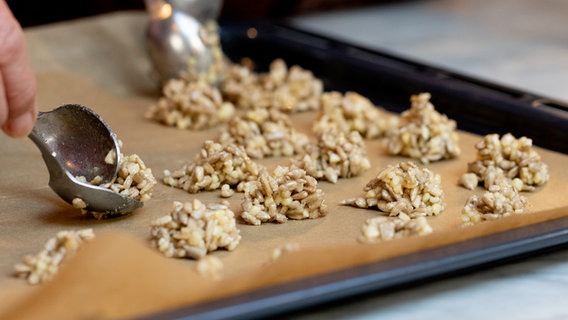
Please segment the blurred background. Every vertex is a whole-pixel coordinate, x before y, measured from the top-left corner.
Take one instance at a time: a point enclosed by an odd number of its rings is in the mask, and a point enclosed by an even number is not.
[[[35,0],[6,0],[9,6],[22,26],[27,27],[74,19],[123,10],[144,10],[144,0],[53,0],[49,1]],[[387,2],[386,0],[263,0],[259,1],[235,0],[225,0],[220,17],[238,19],[242,18],[251,19],[259,18],[268,19],[278,19],[283,17],[305,13],[312,13],[317,11],[334,10],[350,7]]]

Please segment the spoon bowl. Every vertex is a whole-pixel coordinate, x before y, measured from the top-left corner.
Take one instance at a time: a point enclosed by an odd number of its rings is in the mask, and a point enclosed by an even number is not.
[[[86,205],[85,210],[110,214],[124,214],[142,206],[142,202],[117,193],[109,189],[93,185],[87,182],[80,181],[78,177],[84,177],[86,181],[91,181],[96,177],[100,177],[102,183],[111,182],[117,175],[121,158],[118,140],[108,125],[95,113],[85,106],[74,104],[66,104],[48,112],[39,112],[35,126],[28,137],[34,142],[41,152],[50,176],[49,185],[62,199],[71,204],[76,197],[82,199]],[[109,153],[111,158],[115,161],[109,161]]]
[[[213,44],[207,40],[207,31],[204,25],[207,21],[216,18],[222,4],[222,0],[145,0],[146,6],[149,18],[146,35],[147,52],[161,82],[184,75],[191,69],[189,73],[198,74],[207,72],[218,58]]]

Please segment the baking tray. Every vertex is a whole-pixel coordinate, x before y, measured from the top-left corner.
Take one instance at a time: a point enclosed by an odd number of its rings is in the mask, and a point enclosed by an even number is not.
[[[283,58],[289,65],[296,64],[310,70],[323,81],[326,90],[356,91],[389,111],[400,112],[407,108],[409,95],[429,91],[436,109],[457,121],[459,129],[479,134],[512,132],[515,136],[530,136],[536,145],[562,153],[568,153],[568,106],[562,102],[521,90],[474,78],[454,72],[396,56],[390,53],[364,48],[298,29],[287,23],[220,21],[220,33],[224,51],[231,60],[238,61],[243,57],[251,58],[259,70],[266,70],[270,62],[276,58]],[[147,318],[226,319],[242,319],[265,318],[367,293],[398,287],[406,288],[421,281],[485,267],[513,259],[528,257],[550,250],[565,248],[568,240],[568,212],[562,212],[557,218],[411,254],[400,256],[273,286],[239,295],[152,315]]]

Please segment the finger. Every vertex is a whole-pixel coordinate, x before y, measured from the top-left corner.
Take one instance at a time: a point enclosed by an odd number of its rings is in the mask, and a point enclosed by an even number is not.
[[[35,100],[36,85],[35,78],[33,71],[29,65],[28,61],[23,32],[18,23],[13,16],[6,5],[5,1],[0,0],[0,21],[5,21],[0,30],[0,82],[3,86],[3,95],[0,95],[0,108],[5,111],[0,111],[0,124],[2,128],[8,135],[15,136],[25,136],[30,132],[34,124],[37,108]]]
[[[7,101],[5,95],[4,85],[3,82],[2,75],[0,72],[0,127],[3,127],[6,122],[8,118],[8,106]]]

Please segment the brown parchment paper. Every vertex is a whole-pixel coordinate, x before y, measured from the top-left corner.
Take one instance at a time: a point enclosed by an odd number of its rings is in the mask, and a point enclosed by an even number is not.
[[[84,215],[61,200],[48,186],[48,174],[38,150],[29,140],[0,137],[0,277],[0,319],[47,318],[119,318],[140,316],[346,268],[474,238],[559,217],[568,214],[568,198],[562,194],[568,180],[567,155],[539,149],[544,161],[550,165],[551,181],[534,192],[525,194],[529,200],[529,213],[460,229],[461,208],[472,191],[457,187],[457,180],[474,156],[474,144],[480,137],[460,132],[460,144],[463,154],[457,159],[427,165],[432,170],[441,174],[448,208],[439,216],[428,219],[434,230],[433,234],[371,245],[359,243],[355,240],[364,221],[379,212],[337,205],[340,200],[361,195],[364,185],[388,164],[393,164],[404,159],[386,156],[380,140],[366,141],[372,168],[361,177],[340,180],[337,184],[319,182],[330,209],[328,215],[320,219],[254,226],[239,224],[243,241],[233,252],[219,251],[212,253],[223,261],[224,267],[220,281],[202,277],[195,270],[196,261],[167,259],[149,246],[149,224],[153,219],[169,213],[172,201],[189,201],[195,198],[205,201],[220,201],[219,191],[192,194],[157,183],[152,199],[142,208],[126,216],[100,221]],[[124,154],[138,154],[153,171],[157,179],[161,180],[164,169],[176,169],[194,157],[204,140],[214,138],[219,128],[198,132],[173,129],[144,119],[143,113],[159,96],[151,79],[143,47],[143,15],[133,13],[98,17],[29,30],[26,34],[37,74],[41,109],[47,111],[63,103],[79,103],[89,106],[102,116],[122,141]],[[21,261],[24,255],[37,253],[46,241],[61,229],[93,228],[97,238],[83,247],[76,256],[69,260],[52,282],[31,287],[24,281],[13,277],[13,265]],[[297,129],[309,134],[315,113],[292,115]],[[301,248],[272,261],[272,251],[290,242]],[[282,157],[258,161],[268,166],[286,165],[289,159]],[[233,211],[240,212],[241,193],[229,199]],[[59,46],[72,41],[76,44],[67,52]]]

